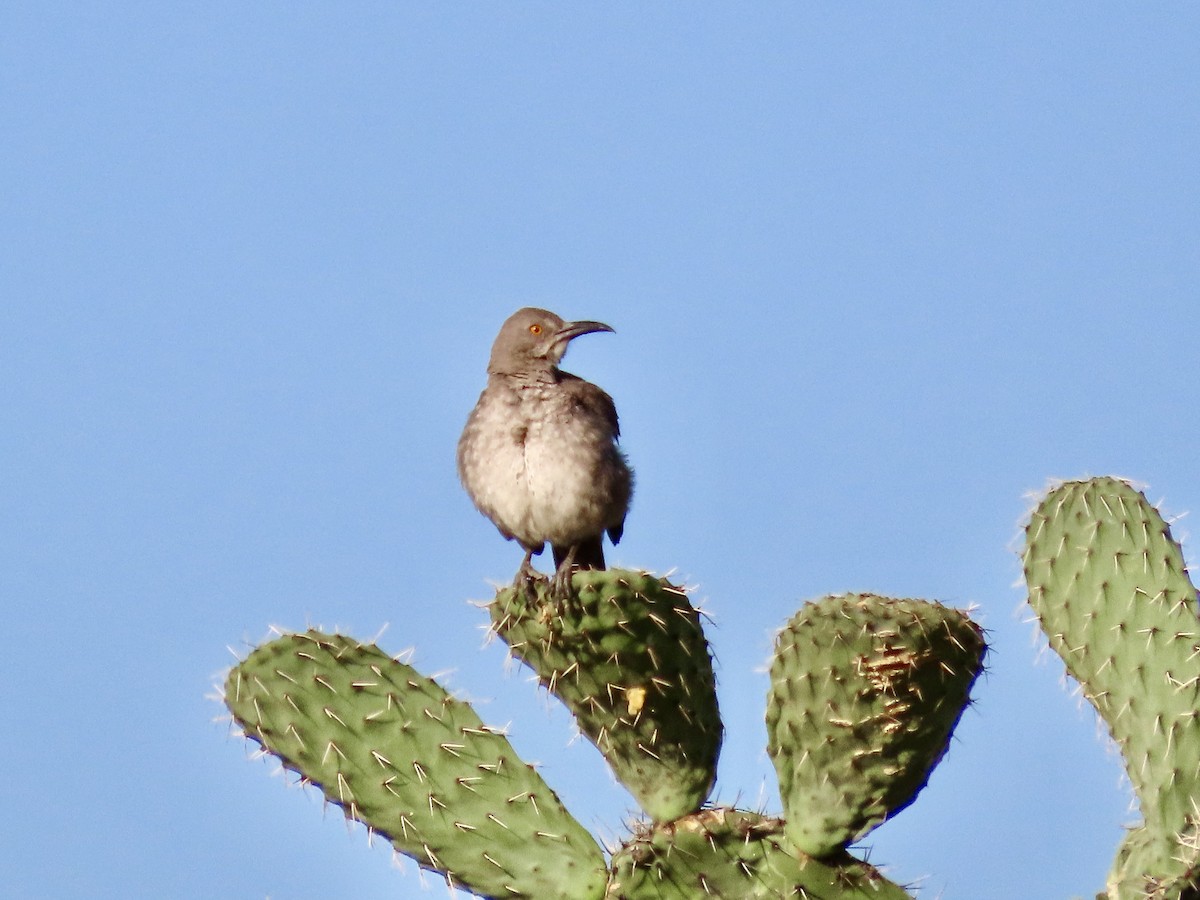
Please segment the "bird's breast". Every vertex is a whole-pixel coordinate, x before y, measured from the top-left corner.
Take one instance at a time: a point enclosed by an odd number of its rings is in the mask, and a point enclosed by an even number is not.
[[[614,459],[620,459],[611,434],[598,422],[588,420],[562,391],[534,388],[500,394],[496,398],[481,397],[459,445],[459,474],[477,506],[502,530],[525,543],[567,545],[600,533],[608,523],[615,486],[611,484]]]

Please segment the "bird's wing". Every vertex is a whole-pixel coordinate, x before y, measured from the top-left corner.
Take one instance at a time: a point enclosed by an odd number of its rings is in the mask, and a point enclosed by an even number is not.
[[[570,392],[574,402],[582,407],[588,412],[596,415],[606,422],[611,430],[611,439],[616,440],[620,433],[618,416],[614,401],[603,389],[579,377],[567,372],[560,372],[560,384]]]

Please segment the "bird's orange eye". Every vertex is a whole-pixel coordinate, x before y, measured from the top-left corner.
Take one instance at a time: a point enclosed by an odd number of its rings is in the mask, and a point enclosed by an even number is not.
[[[530,333],[534,335],[539,335],[542,331],[542,326],[539,324],[531,324],[529,328]]]

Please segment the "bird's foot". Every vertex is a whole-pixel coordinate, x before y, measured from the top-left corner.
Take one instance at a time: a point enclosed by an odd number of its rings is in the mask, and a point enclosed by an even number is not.
[[[531,601],[536,598],[535,582],[544,577],[531,566],[532,552],[527,552],[515,577],[512,585],[513,589],[527,601]]]
[[[574,567],[569,564],[564,564],[557,569],[551,583],[551,598],[560,603],[570,600],[574,594],[572,579]]]
[[[574,594],[572,579],[575,566],[574,562],[576,553],[576,547],[572,546],[557,567],[551,583],[551,597],[561,605],[570,600]]]
[[[532,601],[536,596],[535,582],[538,574],[531,570],[524,572],[520,572],[514,580],[512,586],[517,595],[527,602]]]

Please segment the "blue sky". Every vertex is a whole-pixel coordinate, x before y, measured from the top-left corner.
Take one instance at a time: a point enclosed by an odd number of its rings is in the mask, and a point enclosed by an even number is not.
[[[928,4],[917,6],[646,4],[9,3],[0,12],[0,295],[0,592],[7,614],[0,769],[8,773],[0,881],[12,898],[423,897],[415,865],[401,872],[311,793],[289,788],[220,724],[211,686],[270,627],[335,626],[379,642],[478,702],[594,833],[614,838],[633,805],[560,710],[483,643],[481,601],[514,573],[521,554],[473,510],[454,475],[454,442],[481,387],[489,344],[504,317],[523,304],[610,323],[618,333],[577,340],[565,364],[614,396],[639,487],[615,564],[678,573],[711,613],[726,734],[716,800],[780,809],[762,721],[771,635],[804,600],[846,589],[925,597],[975,609],[995,649],[950,753],[917,803],[865,840],[872,860],[945,900],[1088,896],[1100,889],[1123,824],[1135,820],[1120,768],[1023,612],[1015,538],[1034,492],[1053,479],[1112,473],[1139,479],[1172,516],[1200,506],[1195,350],[1200,319],[1200,13],[1191,5]]]

